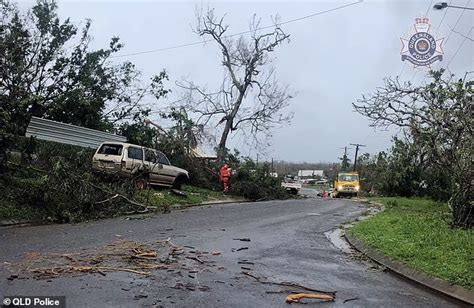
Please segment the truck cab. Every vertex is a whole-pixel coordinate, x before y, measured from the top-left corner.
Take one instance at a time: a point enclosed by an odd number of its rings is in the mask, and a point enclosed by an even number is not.
[[[341,172],[338,173],[334,183],[334,197],[338,198],[344,196],[353,197],[357,197],[358,193],[360,189],[359,176],[357,172]]]

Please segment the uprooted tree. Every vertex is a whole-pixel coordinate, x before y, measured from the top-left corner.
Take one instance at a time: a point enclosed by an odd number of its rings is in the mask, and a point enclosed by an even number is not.
[[[0,0],[0,101],[8,121],[6,129],[7,133],[19,135],[23,134],[31,116],[43,117],[54,120],[101,130],[112,130],[124,121],[131,120],[147,114],[149,107],[143,101],[148,95],[163,96],[167,92],[163,87],[163,81],[168,77],[164,72],[152,78],[150,82],[144,85],[140,80],[141,74],[132,63],[113,64],[110,58],[123,47],[117,37],[112,38],[107,48],[91,50],[90,45],[91,40],[90,33],[91,21],[87,20],[81,29],[68,19],[62,20],[58,16],[56,3],[52,0],[40,0],[27,12],[20,11],[16,5],[7,0]]]
[[[277,124],[289,123],[293,114],[285,113],[284,109],[288,106],[291,97],[287,86],[280,85],[275,76],[275,69],[271,65],[272,60],[270,54],[280,45],[288,40],[289,36],[276,23],[268,32],[262,32],[260,21],[254,17],[250,23],[249,40],[242,35],[236,37],[227,33],[229,26],[224,24],[224,19],[216,17],[213,10],[208,10],[205,15],[198,13],[198,25],[195,31],[200,36],[214,40],[217,44],[222,54],[222,65],[226,74],[219,89],[215,91],[209,91],[188,81],[177,84],[186,90],[186,99],[184,105],[186,109],[198,116],[198,124],[214,124],[223,127],[218,146],[218,154],[221,159],[226,151],[227,140],[230,134],[238,130],[248,135],[256,137],[262,134],[266,137],[270,136],[270,129]]]
[[[424,163],[434,165],[445,170],[445,174],[450,174],[452,182],[449,203],[453,216],[452,225],[463,227],[472,227],[474,222],[473,185],[472,178],[473,174],[474,144],[473,136],[474,124],[473,113],[474,109],[473,100],[474,89],[471,82],[467,82],[466,77],[453,81],[453,76],[443,77],[444,70],[430,72],[432,81],[425,85],[415,87],[410,83],[402,83],[397,79],[386,78],[384,86],[377,89],[374,94],[363,97],[353,104],[356,111],[372,120],[372,126],[397,126],[403,128],[406,134],[417,147],[418,153]]]

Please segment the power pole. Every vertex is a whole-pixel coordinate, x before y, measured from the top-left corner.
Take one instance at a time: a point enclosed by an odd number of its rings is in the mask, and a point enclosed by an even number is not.
[[[359,147],[365,147],[366,145],[356,143],[356,144],[351,143],[350,145],[352,145],[356,147],[355,155],[354,164],[353,171],[356,171],[357,159]]]
[[[345,169],[348,169],[350,167],[349,164],[349,160],[347,156],[347,150],[349,149],[351,149],[346,146],[343,148],[340,149],[344,149],[344,154],[342,158],[341,166],[341,170],[344,171],[349,171]],[[347,163],[347,167],[346,165]]]

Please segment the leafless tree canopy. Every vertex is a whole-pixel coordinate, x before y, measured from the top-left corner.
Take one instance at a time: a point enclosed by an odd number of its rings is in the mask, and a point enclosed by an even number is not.
[[[266,32],[261,32],[260,21],[254,17],[250,23],[250,38],[248,39],[243,35],[228,35],[228,25],[224,25],[224,18],[217,18],[212,10],[208,10],[205,14],[197,13],[198,25],[194,32],[207,39],[211,38],[216,42],[222,54],[222,62],[225,72],[224,78],[219,88],[214,91],[210,91],[190,81],[184,81],[177,84],[186,90],[185,108],[198,116],[198,123],[207,124],[223,125],[223,129],[219,144],[220,149],[225,149],[228,137],[231,132],[240,130],[256,136],[261,133],[268,135],[273,125],[288,123],[293,115],[283,111],[288,106],[291,96],[287,86],[281,86],[275,77],[275,69],[271,65],[271,59],[269,55],[278,46],[289,39],[289,35],[285,33],[277,24]]]

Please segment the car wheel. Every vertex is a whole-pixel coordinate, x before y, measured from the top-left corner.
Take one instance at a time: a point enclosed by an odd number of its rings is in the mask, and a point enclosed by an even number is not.
[[[181,189],[183,184],[185,183],[186,179],[182,176],[178,176],[173,183],[172,187],[173,189],[177,189],[179,190]]]
[[[135,179],[133,184],[136,189],[141,190],[146,189],[148,185],[148,183],[146,179],[142,177]]]

